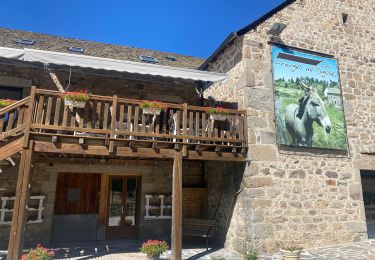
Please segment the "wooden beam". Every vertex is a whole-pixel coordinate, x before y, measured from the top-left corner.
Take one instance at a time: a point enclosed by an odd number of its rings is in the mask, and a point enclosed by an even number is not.
[[[97,236],[97,240],[105,240],[106,223],[107,217],[107,209],[108,193],[108,189],[109,179],[107,175],[102,173],[101,178],[100,196],[99,205],[98,223]]]
[[[36,87],[32,85],[31,90],[30,97],[29,101],[28,108],[26,111],[26,116],[25,114],[26,119],[24,131],[24,140],[23,147],[26,148],[29,143],[29,139],[30,129],[32,123],[33,115],[33,109],[35,101]]]
[[[172,260],[182,260],[182,152],[175,152],[173,167],[172,200],[172,240],[171,238],[172,243],[171,248],[172,246]]]
[[[26,149],[24,147],[21,157],[17,182],[16,192],[14,206],[13,211],[11,228],[9,240],[8,249],[7,260],[13,260],[20,259],[20,255],[22,248],[22,244],[23,236],[25,229],[26,216],[27,216],[26,210],[29,196],[29,186],[31,179],[31,167],[33,151],[33,141],[30,141]]]

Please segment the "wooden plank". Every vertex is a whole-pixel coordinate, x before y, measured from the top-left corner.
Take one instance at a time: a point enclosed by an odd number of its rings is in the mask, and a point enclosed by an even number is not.
[[[194,113],[195,112],[191,111],[189,113],[189,136],[193,136],[194,132]]]
[[[76,127],[77,110],[77,109],[78,108],[74,107],[72,108],[71,109],[69,113],[70,117],[70,126],[72,127]]]
[[[4,115],[1,115],[0,122],[0,135],[3,131],[4,123]]]
[[[54,123],[52,124],[57,125],[59,124],[60,111],[61,103],[61,99],[59,96],[56,100],[55,110],[54,119]]]
[[[101,115],[101,110],[102,102],[100,101],[101,102],[97,102],[96,107],[96,114],[95,112],[96,117],[95,128],[102,128],[100,127]]]
[[[199,136],[200,130],[200,114],[201,113],[197,112],[195,114],[195,136]],[[203,126],[202,127],[203,129]]]
[[[12,221],[10,235],[9,239],[7,259],[12,260],[20,259],[22,247],[23,237],[25,229],[25,224],[27,215],[26,212],[27,204],[29,196],[29,186],[31,179],[31,166],[33,150],[33,141],[30,141],[27,147],[23,149],[19,170],[17,181],[15,200],[13,210]]]
[[[105,102],[104,109],[103,125],[103,129],[108,129],[108,121],[109,107],[109,103],[107,102]]]
[[[52,111],[51,112],[52,107],[53,97],[50,96],[49,98],[48,96],[47,107],[45,120],[45,124],[49,125],[50,124],[50,120]]]
[[[177,110],[179,111],[176,111],[177,115],[176,122],[176,127],[175,125],[176,130],[176,134],[177,136],[180,135],[181,126],[180,125],[181,115],[181,111]]]
[[[172,237],[171,241],[172,257],[173,260],[182,260],[182,153],[176,151],[173,164],[173,169],[172,192]]]
[[[62,125],[63,127],[67,126],[67,123],[69,110],[68,106],[64,106],[63,117]]]
[[[141,132],[144,133],[145,133],[146,125],[146,118],[144,114],[142,112],[142,117],[141,128]]]
[[[206,122],[207,124],[206,118],[206,114],[204,111],[202,114],[202,125],[201,123],[202,129],[202,137],[208,136],[206,134]]]
[[[42,122],[43,113],[44,103],[44,96],[39,96],[38,104],[37,109],[36,119],[36,123],[41,124]]]
[[[131,128],[132,114],[132,107],[130,104],[127,108],[127,129],[129,132]]]
[[[113,98],[111,119],[111,123],[110,136],[111,138],[115,138],[116,128],[116,121],[117,105],[118,99],[116,95],[114,95]],[[110,141],[109,148],[109,152],[112,153],[114,149],[114,141]]]
[[[120,106],[119,121],[119,130],[124,130],[124,106],[122,103]]]
[[[26,115],[26,119],[24,133],[24,142],[23,147],[25,148],[28,146],[29,142],[29,138],[30,128],[32,121],[32,117],[34,105],[35,98],[36,88],[35,86],[32,86],[30,94],[30,97],[28,105],[28,109]]]
[[[136,107],[135,105],[134,121],[134,130],[132,131],[137,132],[138,132],[139,120],[139,106],[137,105]]]
[[[104,174],[101,174],[101,180],[100,193],[99,206],[98,223],[97,236],[97,240],[105,240],[106,223],[107,219],[107,208],[109,180],[108,175]]]
[[[7,126],[6,129],[7,132],[11,130],[13,127],[14,119],[14,115],[15,111],[9,111],[11,112],[7,112],[9,113]]]
[[[161,114],[163,115],[162,120],[162,132],[164,135],[167,131],[167,123],[168,125],[167,118],[167,111],[165,111]]]

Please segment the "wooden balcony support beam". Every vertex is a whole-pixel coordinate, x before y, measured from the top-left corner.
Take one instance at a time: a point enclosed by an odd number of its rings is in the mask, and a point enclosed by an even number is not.
[[[172,196],[172,239],[171,237],[172,259],[175,260],[182,260],[182,152],[178,151],[180,152],[175,152],[173,165]]]

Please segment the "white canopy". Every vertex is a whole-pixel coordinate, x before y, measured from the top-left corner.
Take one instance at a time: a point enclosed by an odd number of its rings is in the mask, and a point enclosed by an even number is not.
[[[69,66],[87,68],[99,69],[147,75],[167,77],[209,82],[219,82],[223,81],[227,78],[227,74],[202,71],[198,70],[174,67],[168,66],[127,61],[105,58],[90,56],[74,54],[46,51],[31,49],[19,49],[0,47],[0,58],[5,58],[14,59],[31,62],[40,62],[46,64],[64,65]]]

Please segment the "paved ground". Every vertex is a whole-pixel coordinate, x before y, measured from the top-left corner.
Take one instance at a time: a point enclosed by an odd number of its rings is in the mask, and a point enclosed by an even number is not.
[[[144,255],[137,253],[139,244],[119,241],[116,243],[111,242],[109,245],[105,243],[93,245],[87,244],[80,247],[69,245],[55,248],[57,253],[55,259],[63,259],[86,260],[90,259],[107,260],[144,260],[148,259]],[[346,244],[334,246],[315,248],[304,251],[301,256],[301,260],[375,260],[375,240],[368,240],[370,241]],[[205,249],[183,249],[183,259],[188,260],[198,260],[196,259],[208,260],[213,256],[222,256],[227,260],[243,260],[243,258],[237,253],[223,249],[206,251]],[[259,257],[259,259],[268,260],[281,260],[282,258],[279,253],[272,256],[267,256]],[[170,259],[170,252],[168,252],[161,257],[164,259]],[[0,252],[0,260],[5,260],[5,252]]]

